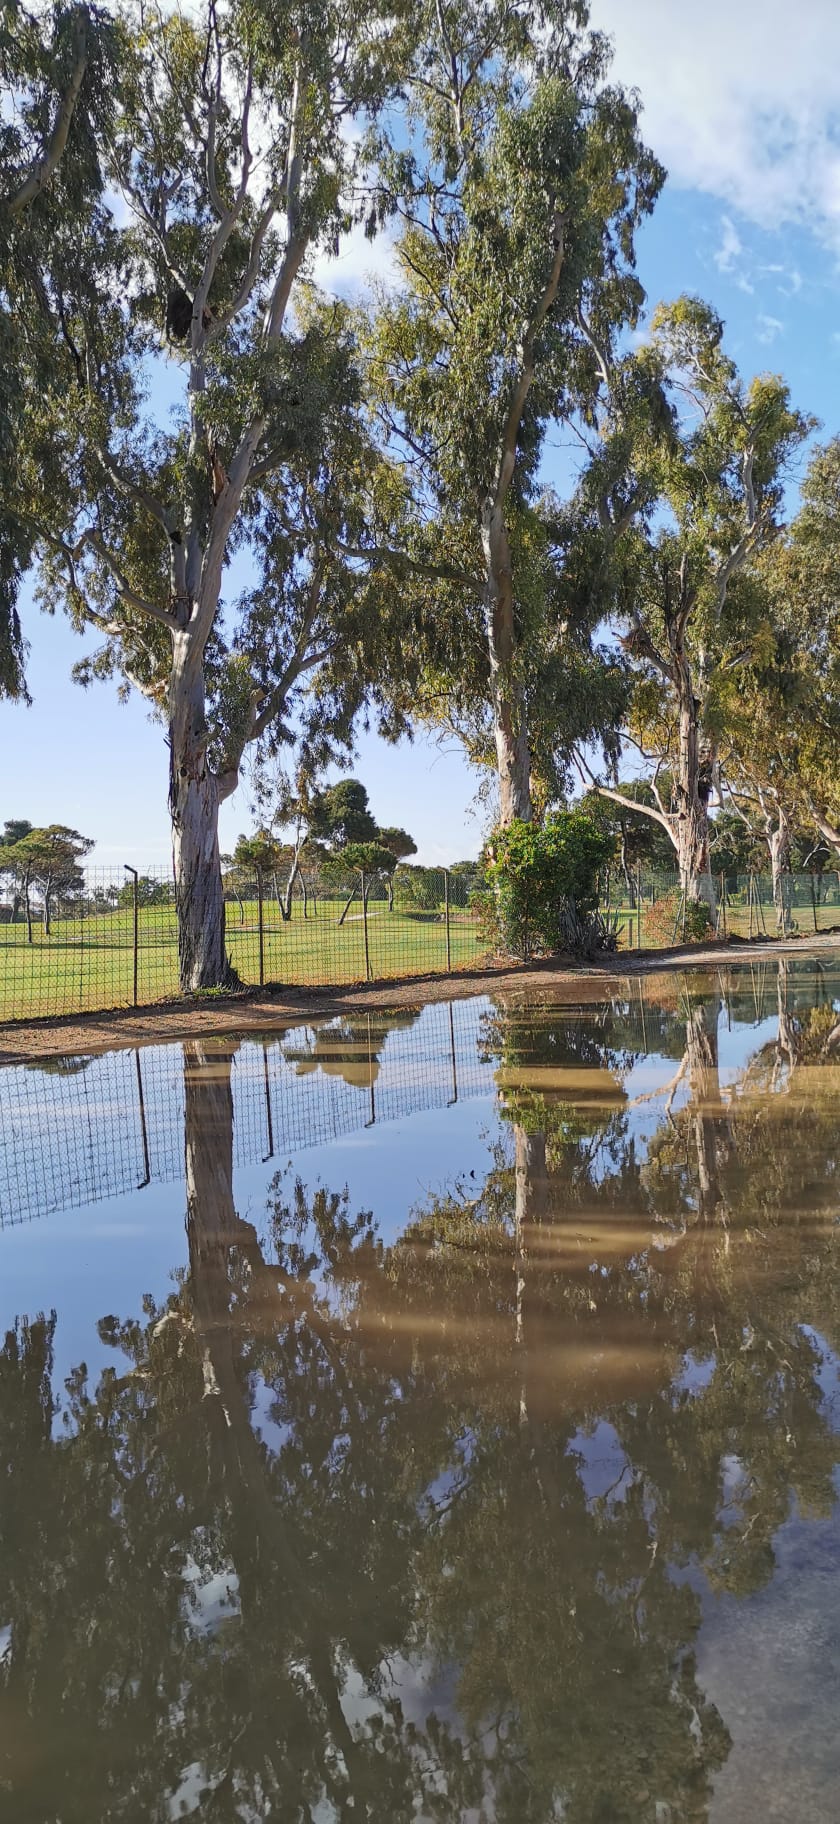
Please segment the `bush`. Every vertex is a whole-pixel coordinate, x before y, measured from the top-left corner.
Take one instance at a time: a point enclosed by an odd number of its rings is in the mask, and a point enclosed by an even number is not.
[[[682,893],[675,887],[643,910],[643,936],[646,947],[670,946],[681,943],[704,943],[710,941],[715,935],[707,903],[700,900],[688,900],[683,913]]]
[[[598,899],[598,875],[612,857],[615,839],[581,811],[556,812],[541,826],[517,820],[493,834],[486,852],[487,876],[494,890],[499,936],[505,949],[524,960],[536,954],[551,954],[570,949],[580,951],[595,947],[605,936],[596,915]]]

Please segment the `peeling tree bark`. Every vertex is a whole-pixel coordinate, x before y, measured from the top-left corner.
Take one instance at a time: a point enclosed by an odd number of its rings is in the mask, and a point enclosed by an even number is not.
[[[791,927],[791,903],[792,881],[790,863],[791,838],[789,821],[783,807],[780,803],[777,807],[777,819],[775,827],[771,827],[768,837],[771,864],[773,897],[776,910],[777,926],[780,932],[786,935]]]
[[[231,985],[236,979],[225,949],[225,907],[218,836],[219,782],[208,761],[203,666],[184,639],[175,635],[170,691],[169,739],[170,745],[169,807],[171,816],[178,930],[179,976],[182,991],[192,992],[211,987]]]
[[[714,922],[716,911],[716,899],[710,860],[710,839],[708,805],[711,789],[712,757],[701,757],[699,717],[700,705],[694,694],[692,677],[681,640],[674,650],[674,667],[679,709],[678,763],[674,783],[676,805],[673,822],[681,890],[689,901],[700,901],[708,906],[710,917]]]
[[[492,708],[498,773],[501,823],[505,827],[515,819],[530,821],[532,812],[530,774],[531,762],[524,691],[515,671],[516,650],[511,552],[501,507],[491,498],[487,502],[482,522],[482,543],[487,575],[486,620]]]

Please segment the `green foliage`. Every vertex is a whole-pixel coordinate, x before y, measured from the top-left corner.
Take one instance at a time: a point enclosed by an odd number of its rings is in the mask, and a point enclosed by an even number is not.
[[[249,836],[241,834],[237,839],[232,858],[234,867],[241,875],[263,878],[272,874],[281,863],[283,846],[270,832],[260,830]]]
[[[397,826],[378,827],[377,840],[392,852],[398,862],[404,861],[408,857],[417,853],[417,845],[413,838],[403,829]]]
[[[392,850],[377,840],[367,842],[357,841],[348,843],[339,851],[337,857],[348,874],[358,870],[364,872],[368,876],[391,877],[397,865],[397,860]]]
[[[733,877],[767,869],[767,847],[764,837],[733,811],[721,809],[710,824],[711,838],[711,861],[713,873]]]
[[[33,825],[28,819],[6,819],[0,834],[0,848],[13,846],[33,831]]]
[[[337,783],[311,795],[308,802],[308,819],[310,832],[313,837],[329,842],[334,848],[343,848],[350,843],[369,843],[378,839],[378,826],[370,809],[367,790],[361,782],[353,778],[342,778]]]
[[[137,881],[137,903],[140,908],[168,905],[173,902],[174,890],[172,881],[160,880],[148,875],[140,874]],[[131,907],[134,903],[134,881],[130,878],[120,887],[116,896],[118,904],[123,907]]]
[[[0,7],[0,75],[4,100],[0,118],[0,458],[4,480],[0,510],[0,696],[27,698],[24,665],[26,649],[16,603],[21,579],[33,556],[36,535],[18,482],[39,406],[54,384],[60,344],[68,357],[74,346],[65,308],[66,298],[79,283],[79,245],[102,229],[102,137],[118,85],[122,28],[96,6],[52,0],[37,9],[26,9],[13,0],[2,0]]]
[[[486,851],[487,874],[496,894],[500,932],[507,949],[524,960],[539,953],[552,954],[565,948],[568,942],[567,910],[570,906],[583,922],[595,912],[598,900],[598,876],[614,853],[614,839],[581,811],[554,812],[541,826],[519,820],[494,832]]]
[[[440,870],[416,865],[399,867],[394,877],[394,895],[396,907],[424,911],[436,911],[443,902],[443,877]]]

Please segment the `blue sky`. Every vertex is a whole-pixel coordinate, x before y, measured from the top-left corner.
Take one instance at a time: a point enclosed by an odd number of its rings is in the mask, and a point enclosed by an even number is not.
[[[616,76],[642,92],[646,136],[670,172],[657,212],[638,238],[639,270],[651,304],[687,290],[710,298],[727,322],[727,348],[747,375],[765,369],[785,375],[795,403],[820,418],[825,436],[840,432],[840,7],[832,0],[807,0],[795,13],[786,0],[706,0],[702,8],[680,0],[593,0],[593,22],[613,35]],[[40,615],[27,590],[22,606],[31,652],[29,671],[33,708],[0,704],[0,816],[69,823],[97,840],[94,861],[104,866],[166,864],[169,854],[165,741],[139,698],[121,706],[113,685],[98,684],[85,693],[70,682],[70,669],[85,647],[61,616]],[[420,859],[438,865],[478,852],[486,813],[474,801],[478,782],[455,748],[422,738],[394,749],[362,734],[353,770],[367,784],[378,820],[407,826],[418,840]],[[387,246],[372,248],[354,237],[338,261],[319,265],[318,280],[327,287],[352,293],[370,268],[387,268]],[[247,782],[222,810],[222,848],[251,823]]]

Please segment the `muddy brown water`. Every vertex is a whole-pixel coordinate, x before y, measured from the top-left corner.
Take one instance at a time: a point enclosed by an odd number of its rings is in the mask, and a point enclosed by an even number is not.
[[[63,1058],[0,1070],[0,1819],[20,1824],[268,1820],[386,1824],[685,1824],[838,1819],[840,1800],[840,956],[828,954],[612,984],[604,999],[554,1006],[544,991],[343,1015],[276,1032]]]

